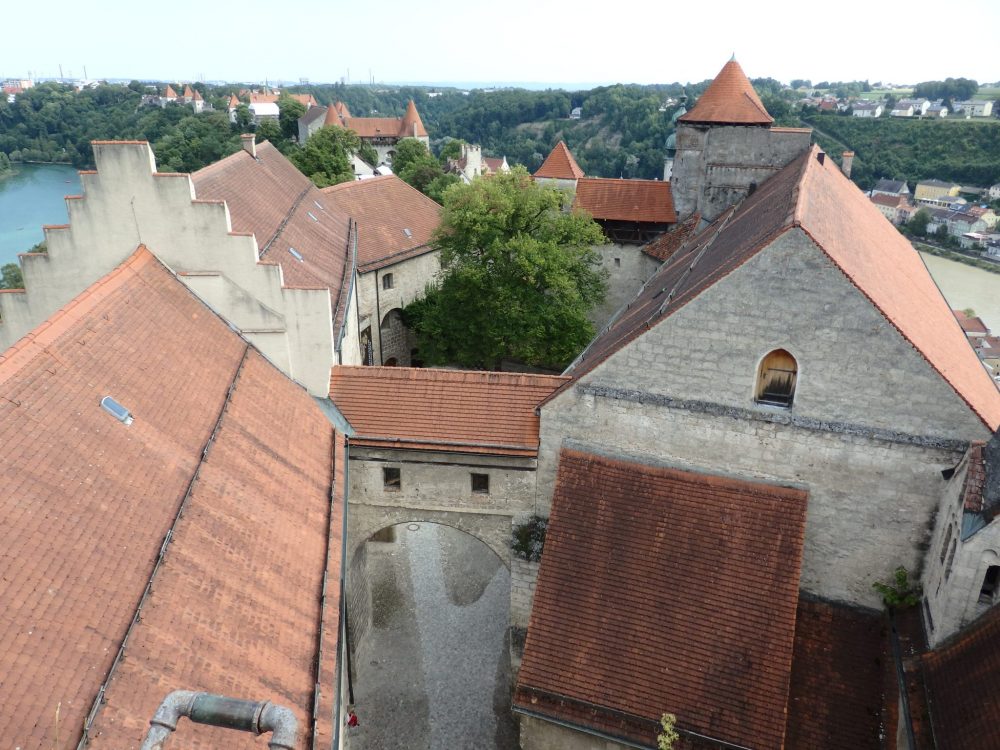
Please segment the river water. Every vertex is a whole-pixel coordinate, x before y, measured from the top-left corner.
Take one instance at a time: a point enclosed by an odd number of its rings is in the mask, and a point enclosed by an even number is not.
[[[0,180],[0,265],[16,261],[18,253],[25,252],[44,238],[41,225],[66,223],[68,219],[63,196],[81,193],[80,179],[75,167],[64,165],[42,165],[28,164],[19,166],[17,174]]]
[[[953,309],[972,308],[994,334],[1000,335],[1000,275],[954,261],[927,254],[921,253],[923,259],[937,285]]]

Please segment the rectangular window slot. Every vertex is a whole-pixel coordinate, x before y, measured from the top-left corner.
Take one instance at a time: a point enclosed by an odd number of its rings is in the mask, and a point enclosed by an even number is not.
[[[489,474],[473,473],[471,475],[471,489],[474,494],[489,494]]]
[[[401,468],[387,468],[383,468],[383,487],[385,491],[401,491]]]
[[[311,212],[307,212],[307,215],[314,221],[318,221],[317,217]]]
[[[314,200],[314,203],[317,208],[321,210],[325,210],[323,206],[318,202]]]
[[[292,247],[289,247],[289,252],[294,258],[300,262],[303,262],[304,259],[302,255]]]

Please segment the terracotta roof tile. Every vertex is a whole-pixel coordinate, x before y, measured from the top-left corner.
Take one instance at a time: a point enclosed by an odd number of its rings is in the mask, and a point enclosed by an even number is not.
[[[539,421],[534,408],[566,379],[555,376],[491,372],[408,368],[335,366],[332,371],[330,397],[357,432],[351,439],[351,444],[429,450],[532,456],[537,454]]]
[[[262,261],[273,260],[281,266],[285,286],[295,288],[330,288],[335,327],[338,331],[344,319],[348,301],[344,281],[351,274],[350,217],[345,213],[326,206],[323,193],[267,141],[256,146],[256,158],[242,150],[191,175],[199,199],[225,200],[229,208],[233,231],[254,233],[260,250]],[[288,249],[293,248],[302,258],[301,262]]]
[[[995,605],[987,614],[947,643],[922,658],[923,671],[935,740],[940,749],[961,748],[965,750],[993,750],[1000,742],[1000,611]]]
[[[440,222],[440,205],[394,175],[387,175],[368,179],[343,183],[323,189],[325,203],[328,208],[351,216],[358,224],[358,271],[365,272],[430,251],[429,241]]]
[[[324,126],[342,126],[352,130],[361,138],[371,138],[382,137],[391,138],[424,137],[428,135],[414,104],[411,99],[402,118],[381,117],[353,117],[343,102],[337,102],[327,110]]]
[[[655,180],[633,180],[594,178],[580,178],[577,183],[573,207],[585,210],[596,219],[633,222],[674,223],[677,219],[673,204],[670,182]]]
[[[302,717],[311,714],[314,657],[319,609],[313,597],[288,597],[282,590],[285,573],[318,593],[327,556],[323,521],[328,514],[331,428],[308,395],[251,350],[241,368],[247,345],[142,247],[0,357],[0,443],[15,447],[0,454],[3,524],[0,633],[8,660],[0,669],[0,697],[5,707],[5,737],[14,747],[54,747],[54,706],[60,705],[61,741],[75,746],[89,710],[127,632],[166,535],[190,486],[188,510],[177,526],[140,623],[136,624],[98,720],[98,747],[137,747],[152,710],[167,690],[198,683],[228,691],[248,685],[262,697],[291,703]],[[135,415],[131,426],[120,424],[98,404],[108,394]],[[268,544],[255,543],[251,516],[267,531]],[[219,430],[203,461],[203,452],[218,424]]]
[[[693,108],[679,118],[679,122],[692,123],[746,125],[770,125],[774,119],[769,115],[738,62],[733,59],[727,63],[700,97]]]
[[[620,712],[654,723],[648,734],[629,737],[653,745],[656,721],[665,710],[677,714],[679,728],[746,746],[781,748],[791,668],[807,497],[805,491],[629,462],[563,449],[553,503],[514,704],[562,718],[556,707],[540,708],[555,694],[590,705],[597,716],[613,717]]]
[[[584,176],[584,173],[563,141],[559,141],[533,176],[537,178],[546,178],[576,180]]]
[[[967,469],[961,492],[964,509],[969,512],[980,513],[986,510],[984,492],[986,481],[985,443],[978,441],[971,443],[966,455]]]
[[[891,667],[892,661],[884,615],[880,613],[804,598],[800,598],[796,622],[794,656],[788,706],[788,722],[785,746],[789,748],[844,748],[877,750],[883,747],[881,735],[887,725],[886,708],[895,701],[895,686]]]
[[[982,365],[915,249],[829,159],[819,162],[815,145],[764,183],[754,193],[696,235],[651,277],[628,307],[588,347],[566,373],[577,379],[738,267],[789,228],[801,227],[842,272],[972,408],[992,432],[1000,426],[1000,392]]]
[[[679,224],[642,246],[642,251],[648,255],[661,261],[667,261],[682,247],[695,232],[701,222],[701,214],[696,212]]]
[[[406,111],[401,121],[400,132],[400,137],[426,137],[428,134],[422,122],[413,100],[411,99],[408,103]]]

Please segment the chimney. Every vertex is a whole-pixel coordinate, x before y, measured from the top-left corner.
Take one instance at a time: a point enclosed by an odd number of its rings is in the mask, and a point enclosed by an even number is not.
[[[249,153],[252,157],[256,158],[255,134],[248,133],[246,134],[241,134],[242,148]]]
[[[820,150],[817,154],[817,159],[819,163],[819,164],[823,165],[825,162],[825,156],[826,156],[825,152],[821,151]]]
[[[842,163],[841,168],[845,177],[850,178],[853,164],[854,152],[852,151],[844,151],[842,157]]]

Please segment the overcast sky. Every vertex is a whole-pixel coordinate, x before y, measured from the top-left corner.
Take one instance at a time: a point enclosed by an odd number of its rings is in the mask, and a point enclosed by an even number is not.
[[[44,8],[44,17],[31,21],[27,5],[22,14],[33,33],[21,33],[7,24],[0,50],[0,77],[57,76],[60,63],[66,75],[110,78],[256,81],[307,78],[315,82],[332,82],[350,74],[351,82],[365,82],[371,72],[377,82],[532,82],[585,83],[700,81],[714,76],[734,52],[749,77],[886,81],[901,83],[966,76],[983,82],[1000,80],[997,33],[1000,28],[999,0],[970,0],[957,6],[923,0],[903,4],[854,0],[825,3],[785,0],[675,3],[664,0],[508,0],[504,2],[383,0],[378,1],[306,0],[286,4],[248,0],[233,4],[200,0],[175,0],[169,4],[57,0]]]

